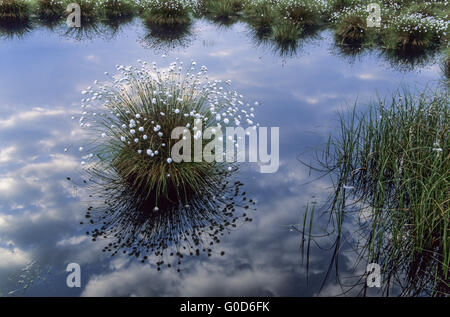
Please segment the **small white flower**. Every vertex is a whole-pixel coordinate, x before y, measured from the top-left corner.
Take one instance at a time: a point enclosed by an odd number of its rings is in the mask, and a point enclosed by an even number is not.
[[[147,155],[151,156],[153,153],[151,149],[149,149],[146,151]]]
[[[126,140],[127,139],[123,136],[120,137],[120,138],[122,142],[125,142]]]
[[[170,163],[172,162],[172,158],[167,158],[167,163],[171,164]]]
[[[144,130],[144,128],[143,127],[139,127],[139,129],[137,129],[141,132],[145,131]]]
[[[135,134],[137,132],[133,129],[131,129],[130,132],[131,134]]]

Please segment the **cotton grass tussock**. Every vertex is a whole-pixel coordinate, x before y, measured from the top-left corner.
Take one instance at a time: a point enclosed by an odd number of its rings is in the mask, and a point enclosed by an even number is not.
[[[243,96],[230,89],[230,82],[209,81],[206,75],[208,70],[205,66],[197,67],[195,62],[191,62],[185,67],[183,62],[175,61],[165,69],[159,69],[154,62],[150,64],[140,61],[140,67],[117,65],[119,73],[104,83],[96,82],[95,88],[91,87],[83,91],[82,108],[82,115],[79,120],[81,127],[91,132],[92,144],[84,147],[88,157],[83,158],[88,162],[90,172],[101,176],[103,171],[113,169],[118,178],[133,190],[136,196],[142,196],[148,200],[177,203],[181,201],[188,202],[191,197],[201,194],[203,190],[215,182],[218,175],[222,175],[228,163],[214,162],[194,162],[194,150],[191,151],[191,162],[173,162],[171,151],[173,144],[179,141],[171,139],[172,130],[177,127],[182,127],[186,138],[193,135],[192,145],[196,138],[201,140],[202,147],[211,141],[201,139],[202,132],[197,128],[201,124],[203,130],[210,127],[218,132],[229,126],[256,127],[254,116],[254,107],[243,102]]]
[[[390,30],[387,43],[389,48],[419,48],[428,47],[432,45],[438,45],[443,40],[447,38],[447,33],[449,30],[449,26],[448,19],[446,20],[428,16],[418,13],[402,15],[393,18],[390,22],[388,28]]]

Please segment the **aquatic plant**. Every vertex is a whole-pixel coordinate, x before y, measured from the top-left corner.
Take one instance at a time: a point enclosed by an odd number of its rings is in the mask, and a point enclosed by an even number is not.
[[[31,10],[29,2],[22,0],[4,0],[0,2],[0,25],[15,24],[20,24],[27,23],[30,18]]]
[[[316,26],[322,23],[323,17],[328,10],[328,5],[327,1],[315,0],[284,0],[279,2],[278,6],[280,11],[282,12],[282,16],[287,18],[295,22],[300,24],[303,28],[308,28]]]
[[[292,43],[297,42],[303,31],[301,26],[288,20],[284,19],[273,25],[272,30],[273,37],[277,42],[282,43]]]
[[[64,6],[64,2],[61,0],[37,0],[36,3],[36,14],[39,20],[52,21],[56,21],[61,19],[64,13],[66,7]]]
[[[188,65],[186,73],[182,73],[183,62],[172,62],[167,70],[158,70],[155,63],[141,62],[141,68],[118,66],[120,78],[106,83],[96,83],[97,89],[89,88],[83,92],[86,96],[82,101],[83,114],[79,124],[94,134],[90,145],[79,149],[87,153],[85,160],[89,159],[87,166],[93,173],[107,169],[113,169],[125,184],[138,196],[153,200],[157,203],[172,202],[188,202],[191,196],[199,194],[213,182],[216,172],[226,167],[229,163],[204,160],[196,162],[195,156],[189,161],[174,162],[172,156],[172,147],[176,142],[170,137],[173,129],[182,127],[186,138],[192,136],[204,145],[210,142],[201,138],[203,131],[197,127],[201,124],[204,129],[211,127],[216,134],[229,124],[255,126],[253,120],[253,107],[243,102],[241,95],[228,89],[229,82],[224,83],[220,81],[206,82],[206,67],[202,66],[199,72],[195,73],[196,62]],[[185,154],[189,157],[195,154],[194,150]]]
[[[214,18],[219,19],[229,19],[237,15],[243,9],[245,4],[244,0],[208,0],[204,2],[203,6],[208,15]]]
[[[274,22],[278,18],[278,12],[275,5],[273,0],[258,0],[256,1],[250,1],[246,3],[243,11],[247,21],[258,33],[262,33],[267,34],[271,32],[271,28]]]
[[[157,0],[153,1],[141,1],[139,5],[141,8],[143,17],[147,23],[164,24],[170,25],[171,24],[184,24],[188,23],[192,20],[190,16],[193,6],[192,1],[186,0]]]
[[[131,17],[135,15],[136,11],[135,3],[133,1],[125,0],[102,0],[98,2],[99,9],[103,18],[107,20],[111,20]]]
[[[387,48],[398,49],[411,49],[428,47],[439,44],[441,40],[445,39],[447,36],[447,32],[449,27],[448,20],[441,19],[424,15],[420,13],[406,14],[397,16],[392,19],[387,27],[387,33],[385,41]]]
[[[381,99],[370,105],[367,111],[359,113],[354,110],[346,115],[341,115],[339,133],[330,137],[325,147],[317,152],[316,161],[318,165],[309,165],[317,171],[332,175],[335,189],[325,213],[334,217],[335,233],[342,236],[344,221],[352,214],[365,213],[364,225],[357,232],[362,248],[359,255],[370,263],[377,263],[381,266],[384,284],[383,291],[388,294],[392,283],[399,281],[406,286],[403,290],[403,295],[414,296],[425,294],[438,296],[450,294],[449,280],[450,210],[448,195],[450,186],[450,143],[448,127],[450,112],[447,91],[413,95],[405,91],[392,97],[389,104]]]

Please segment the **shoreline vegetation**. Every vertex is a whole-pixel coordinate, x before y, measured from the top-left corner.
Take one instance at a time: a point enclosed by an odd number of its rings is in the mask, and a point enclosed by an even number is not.
[[[379,47],[390,50],[417,50],[447,45],[449,36],[448,30],[449,10],[447,1],[431,0],[419,3],[407,0],[361,0],[357,1],[337,0],[217,0],[77,0],[81,7],[82,21],[101,20],[105,21],[139,16],[147,23],[166,25],[190,24],[194,18],[206,18],[227,27],[239,21],[246,23],[262,38],[271,39],[277,42],[294,42],[303,36],[324,28],[333,29],[338,44],[357,48],[364,47]],[[72,0],[3,0],[0,6],[0,26],[15,25],[36,21],[64,21],[67,15],[65,9]],[[368,7],[369,2],[379,4],[381,11],[381,27],[368,27],[366,21],[370,14]]]
[[[359,112],[355,108],[339,115],[339,130],[329,138],[327,143],[316,150],[314,163],[303,163],[322,176],[332,177],[333,183],[333,193],[323,208],[321,216],[329,218],[328,236],[336,236],[336,254],[344,251],[349,244],[360,246],[352,249],[357,252],[361,263],[376,263],[380,265],[382,274],[382,294],[387,295],[398,293],[402,296],[450,296],[450,234],[450,206],[449,202],[450,174],[450,147],[449,128],[450,112],[447,89],[417,93],[412,93],[405,89],[395,94],[389,99],[378,98],[371,103],[365,111]],[[314,208],[305,212],[302,229],[304,241],[314,239],[313,227],[317,227],[313,221]],[[346,232],[345,225],[352,221],[358,224],[355,232]],[[362,292],[366,292],[365,275],[355,284],[363,285]],[[332,261],[338,262],[337,255]],[[305,248],[309,249],[310,241]]]

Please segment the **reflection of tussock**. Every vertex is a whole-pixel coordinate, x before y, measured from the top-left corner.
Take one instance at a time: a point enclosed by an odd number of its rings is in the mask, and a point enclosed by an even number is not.
[[[33,27],[32,23],[28,20],[27,20],[20,23],[14,23],[16,22],[11,23],[3,21],[0,21],[0,38],[14,39],[15,38],[22,38],[32,31]]]
[[[100,23],[97,21],[86,21],[81,23],[81,27],[68,27],[64,24],[61,25],[62,27],[63,36],[69,38],[73,39],[77,41],[92,41],[96,39],[110,39],[111,35],[109,31],[111,29],[105,25]]]
[[[307,43],[309,43],[313,40],[318,38],[321,29],[319,28],[302,29],[301,27],[290,22],[287,22],[282,24],[275,24],[272,28],[260,27],[249,25],[250,29],[249,36],[257,47],[267,47],[273,54],[284,58],[288,57],[291,58],[299,56],[301,54],[303,46]]]
[[[145,195],[137,195],[113,173],[107,176],[105,171],[104,177],[90,182],[89,186],[93,200],[92,205],[87,208],[86,217],[87,234],[91,236],[93,241],[101,239],[110,239],[110,243],[104,248],[102,252],[111,252],[112,256],[120,253],[140,259],[143,263],[147,261],[156,265],[159,271],[164,263],[169,267],[176,266],[179,272],[182,258],[205,253],[209,256],[214,255],[213,246],[219,243],[222,236],[229,233],[247,221],[251,221],[247,214],[252,210],[255,203],[252,199],[247,200],[245,192],[241,192],[242,183],[238,181],[234,182],[227,180],[227,172],[221,176],[222,181],[205,188],[202,194],[191,196],[187,204],[167,200],[158,202],[159,209],[153,207],[157,204],[153,198],[144,198]],[[224,255],[223,251],[219,254]]]
[[[381,51],[381,56],[383,57],[390,63],[391,67],[399,71],[404,72],[412,71],[418,68],[422,68],[428,64],[433,62],[438,51],[437,49],[432,49],[412,48],[407,50],[403,49],[386,49]]]

